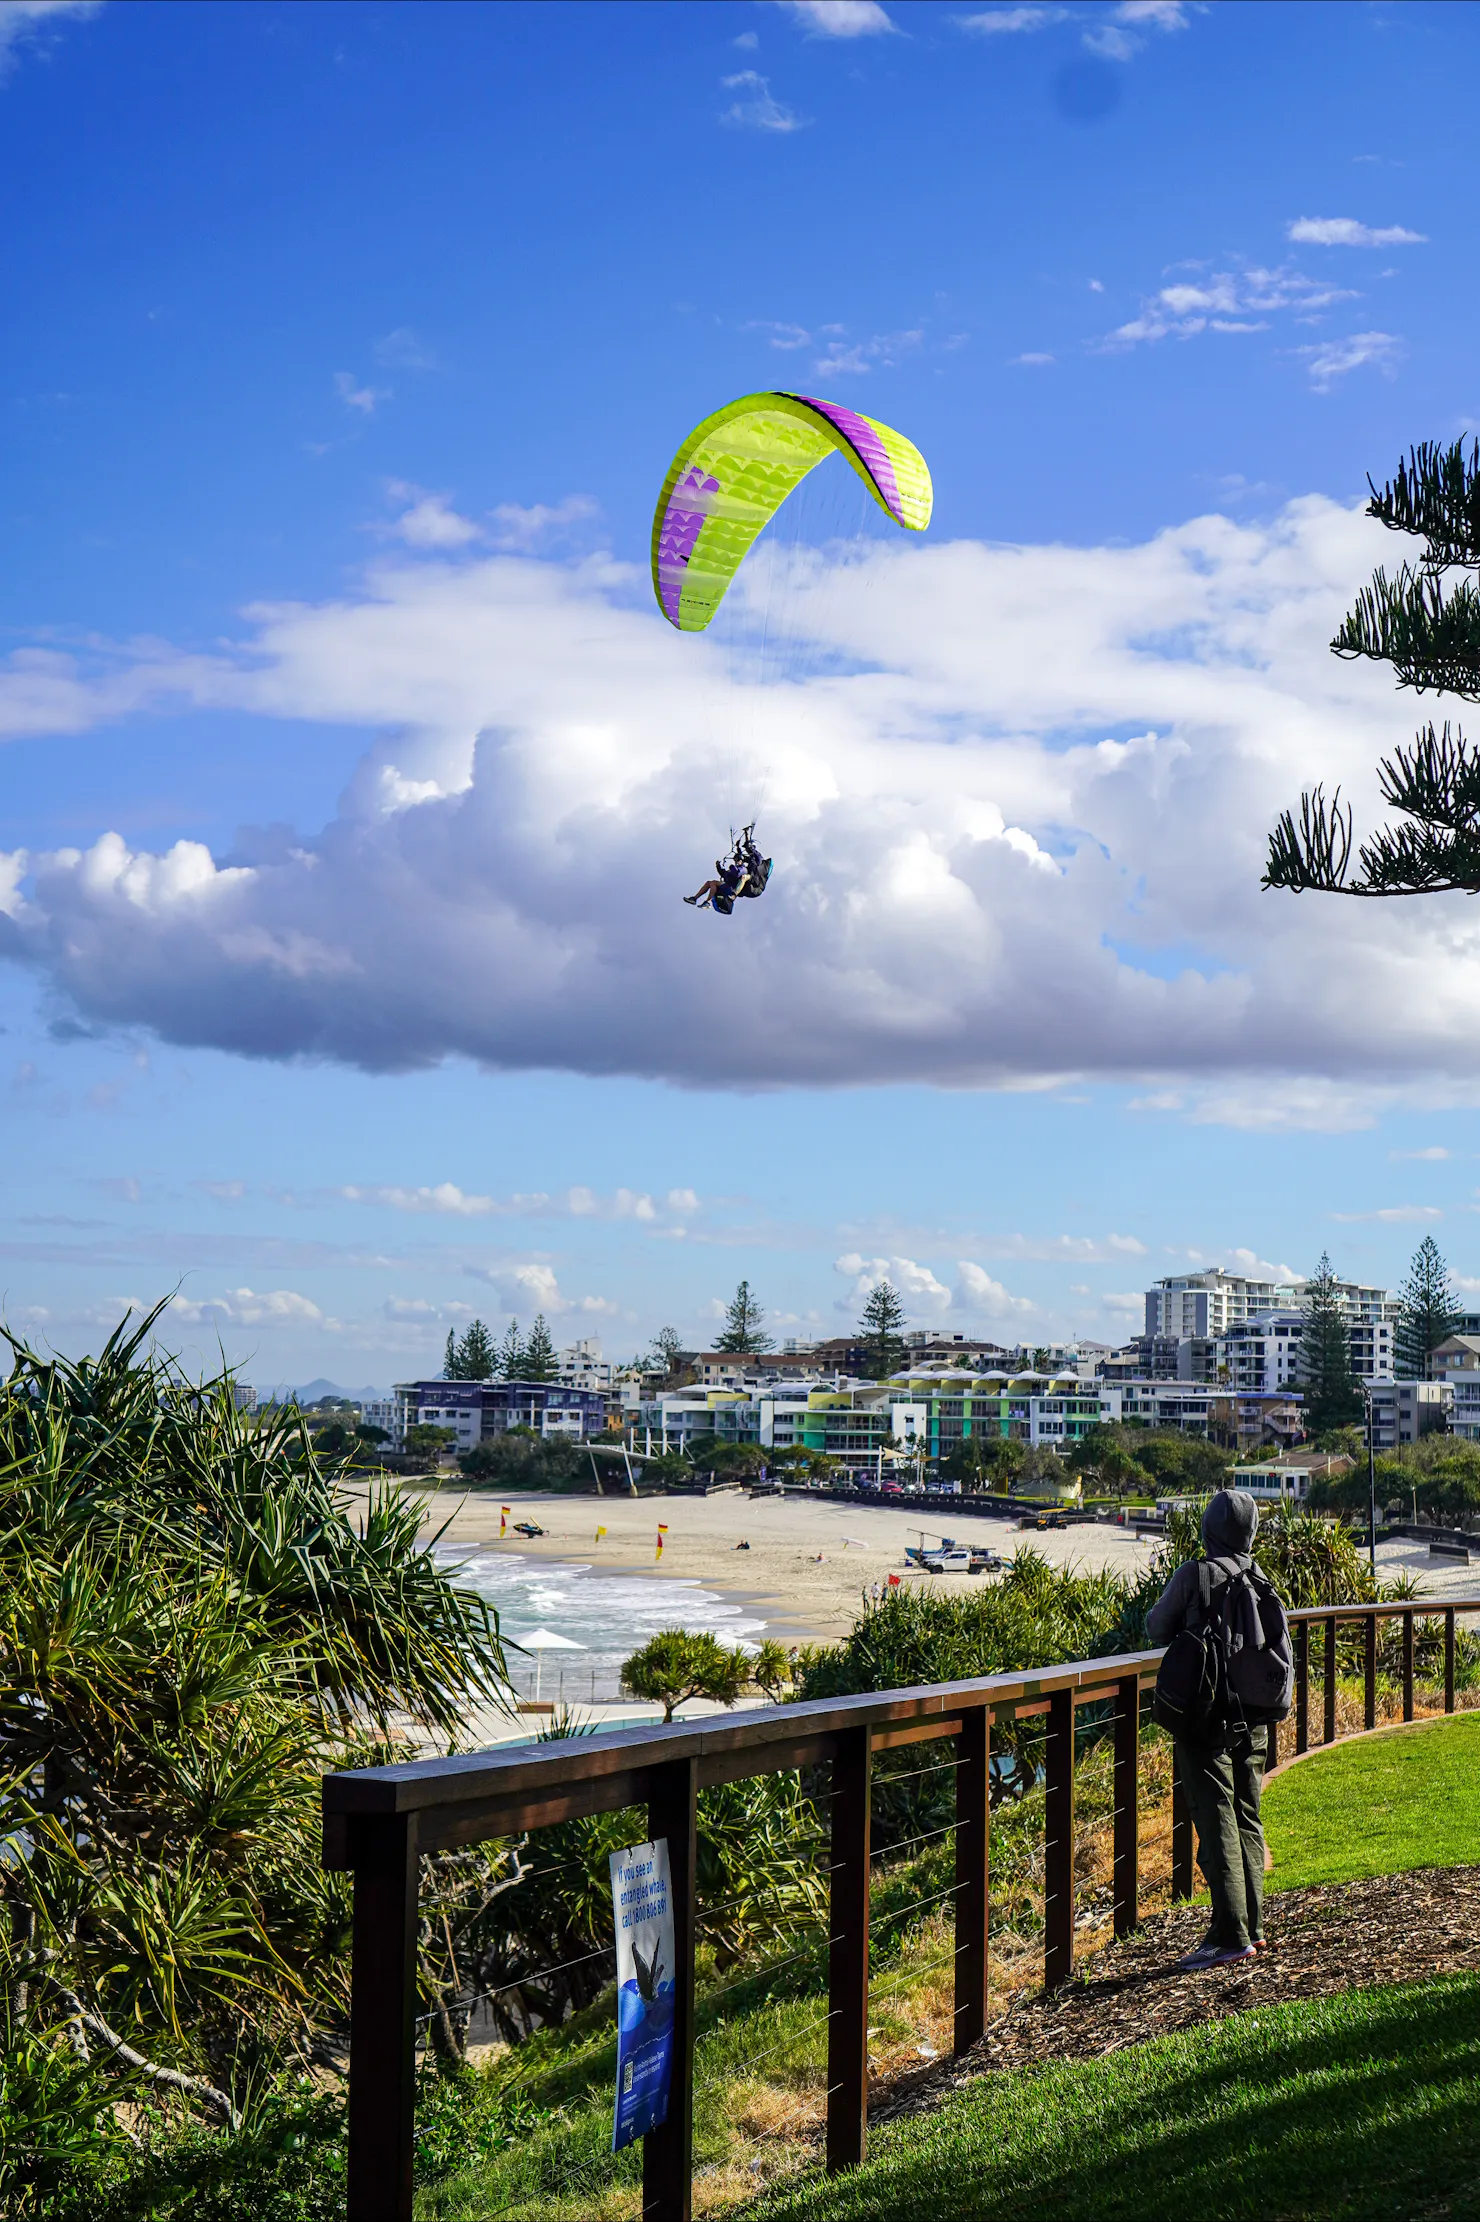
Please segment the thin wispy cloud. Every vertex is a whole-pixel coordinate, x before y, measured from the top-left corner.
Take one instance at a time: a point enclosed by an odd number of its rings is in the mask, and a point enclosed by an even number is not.
[[[500,548],[526,554],[568,541],[600,515],[600,505],[590,496],[574,493],[553,504],[501,504],[492,512],[493,544]]]
[[[987,9],[954,18],[960,29],[973,36],[988,37],[1033,34],[1068,18],[1070,10],[1054,6],[1019,5]]]
[[[26,46],[45,47],[66,21],[85,21],[100,13],[102,0],[0,0],[0,82],[11,73]]]
[[[1427,243],[1427,236],[1401,226],[1370,227],[1352,218],[1317,218],[1301,217],[1287,226],[1287,236],[1293,243],[1371,248]]]
[[[700,1199],[693,1189],[671,1189],[662,1198],[623,1186],[606,1196],[581,1184],[553,1193],[540,1191],[499,1196],[466,1190],[449,1181],[419,1186],[346,1184],[330,1192],[336,1200],[408,1213],[469,1218],[495,1217],[601,1219],[655,1224],[665,1218],[683,1219],[701,1210]]]
[[[438,368],[435,356],[417,332],[410,327],[398,327],[385,335],[374,344],[373,352],[376,362],[389,367],[422,370]]]
[[[1312,385],[1319,392],[1329,391],[1334,382],[1359,369],[1374,368],[1391,379],[1405,351],[1404,341],[1396,335],[1374,330],[1360,333],[1322,344],[1305,347],[1296,351],[1306,363]]]
[[[342,370],[335,373],[334,388],[345,406],[366,416],[373,415],[379,403],[390,397],[390,390],[377,388],[360,382],[351,371]]]
[[[879,0],[779,0],[785,11],[805,28],[809,35],[838,39],[849,39],[891,34],[898,29]]]
[[[1389,1151],[1390,1160],[1399,1161],[1439,1162],[1449,1160],[1453,1154],[1448,1148],[1436,1145],[1419,1149],[1403,1151],[1397,1150]]]
[[[1189,28],[1189,10],[1182,0],[1121,0],[1108,11],[1109,19],[1082,33],[1082,43],[1086,49],[1104,59],[1127,62],[1143,47],[1145,32],[1175,33]]]
[[[1352,1224],[1368,1222],[1389,1223],[1429,1222],[1441,1219],[1445,1215],[1437,1206],[1409,1205],[1386,1207],[1360,1212],[1333,1212],[1331,1216],[1337,1223]]]
[[[1162,287],[1143,301],[1139,315],[1108,333],[1097,344],[1102,352],[1119,351],[1172,338],[1192,339],[1206,332],[1236,334],[1268,329],[1271,318],[1287,315],[1303,319],[1358,295],[1288,266],[1273,268],[1255,266],[1217,271],[1197,271]]]
[[[731,128],[752,129],[774,134],[787,134],[803,128],[808,120],[775,98],[766,77],[752,70],[745,70],[725,77],[721,82],[725,89],[737,96],[720,117],[721,123]]]

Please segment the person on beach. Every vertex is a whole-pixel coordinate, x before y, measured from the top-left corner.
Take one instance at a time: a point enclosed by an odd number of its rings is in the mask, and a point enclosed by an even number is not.
[[[1251,1958],[1265,1948],[1262,1901],[1266,1851],[1259,1809],[1270,1734],[1266,1726],[1238,1719],[1204,1742],[1175,1737],[1177,1764],[1197,1836],[1198,1860],[1208,1885],[1212,1907],[1210,1925],[1204,1941],[1177,1964],[1182,1970],[1194,1971]],[[1167,1645],[1181,1630],[1205,1626],[1209,1607],[1234,1575],[1249,1573],[1258,1518],[1258,1504],[1245,1490],[1219,1490],[1209,1501],[1200,1524],[1205,1557],[1182,1563],[1147,1616],[1147,1638],[1154,1645]]]

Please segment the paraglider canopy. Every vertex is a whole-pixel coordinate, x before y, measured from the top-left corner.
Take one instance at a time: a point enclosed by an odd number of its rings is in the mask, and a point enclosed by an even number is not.
[[[701,631],[709,624],[754,540],[810,470],[835,451],[843,455],[881,508],[906,530],[924,530],[932,516],[933,488],[924,459],[910,441],[883,424],[837,404],[773,390],[736,400],[705,420],[684,441],[669,468],[655,512],[652,543],[652,576],[657,599],[669,621],[681,631]]]

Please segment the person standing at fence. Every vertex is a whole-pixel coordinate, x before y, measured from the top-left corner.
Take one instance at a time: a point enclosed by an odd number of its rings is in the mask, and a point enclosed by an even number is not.
[[[1205,1940],[1178,1963],[1183,1970],[1199,1970],[1250,1958],[1265,1947],[1263,1928],[1264,1839],[1259,1808],[1270,1733],[1264,1721],[1250,1722],[1241,1706],[1217,1702],[1216,1695],[1199,1720],[1197,1702],[1184,1700],[1180,1722],[1173,1727],[1177,1765],[1196,1832],[1199,1862],[1209,1887],[1213,1913]],[[1213,1651],[1226,1641],[1230,1583],[1243,1592],[1253,1567],[1252,1550],[1258,1523],[1258,1506],[1248,1492],[1220,1490],[1211,1498],[1200,1525],[1204,1557],[1180,1565],[1146,1618],[1149,1641],[1170,1646],[1185,1633],[1207,1648],[1209,1675],[1219,1663]],[[1168,1718],[1162,1708],[1159,1678],[1157,1715]]]

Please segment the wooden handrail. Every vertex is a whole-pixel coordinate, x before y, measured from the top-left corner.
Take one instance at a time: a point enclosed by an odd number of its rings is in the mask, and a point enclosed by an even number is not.
[[[1157,1649],[947,1683],[757,1709],[748,1713],[335,1773],[323,1778],[323,1865],[355,1874],[351,2013],[348,2222],[409,2222],[412,2214],[418,1868],[422,1854],[633,1805],[647,1806],[649,1834],[671,1841],[679,1986],[670,2120],[645,2139],[643,2222],[690,2222],[695,1801],[702,1788],[827,1763],[835,1775],[829,1940],[828,2163],[836,2169],[861,2160],[866,2128],[868,1788],[870,1755],[904,1743],[950,1738],[957,1742],[956,2044],[963,2051],[985,2027],[989,1833],[985,1805],[993,1723],[1046,1715],[1045,1976],[1052,1984],[1068,1979],[1074,1955],[1073,1815],[1076,1708],[1103,1702],[1113,1705],[1115,1796],[1113,1920],[1122,1935],[1138,1920],[1136,1789],[1142,1702],[1163,1653]],[[1364,1624],[1365,1725],[1375,1720],[1377,1620],[1403,1619],[1403,1718],[1413,1718],[1414,1621],[1443,1616],[1445,1712],[1455,1710],[1455,1615],[1480,1612],[1478,1596],[1304,1608],[1289,1614],[1295,1629],[1295,1749],[1308,1749],[1311,1623],[1323,1625],[1325,1740],[1336,1740],[1337,1624]],[[1192,1892],[1192,1828],[1174,1773],[1172,1896]]]

